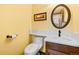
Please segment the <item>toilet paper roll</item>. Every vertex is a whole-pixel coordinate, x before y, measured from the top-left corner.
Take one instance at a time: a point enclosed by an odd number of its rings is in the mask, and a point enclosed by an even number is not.
[[[12,39],[15,39],[17,35],[15,34],[10,35],[12,36]]]

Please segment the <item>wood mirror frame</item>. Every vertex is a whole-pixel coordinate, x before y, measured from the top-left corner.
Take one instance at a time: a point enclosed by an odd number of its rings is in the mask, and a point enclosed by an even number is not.
[[[61,29],[65,27],[69,24],[71,16],[71,14],[70,10],[67,6],[63,4],[60,4],[56,6],[53,10],[51,14],[51,21],[54,26],[55,27],[59,29]],[[67,10],[68,16],[66,24],[61,27],[56,26],[56,25],[53,20],[53,15],[55,10],[59,7],[61,6],[63,7]]]

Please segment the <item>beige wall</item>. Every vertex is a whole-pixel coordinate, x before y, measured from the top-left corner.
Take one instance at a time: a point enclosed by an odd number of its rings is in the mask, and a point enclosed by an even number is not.
[[[73,28],[74,33],[75,32],[79,32],[79,4],[74,5],[74,3],[71,7],[72,16],[72,20],[73,24],[72,22]]]
[[[32,26],[33,24],[32,28],[33,26],[33,30],[53,30],[57,28],[54,28],[54,27],[51,22],[51,13],[53,9],[57,4],[36,4],[34,5],[33,6],[33,14],[39,13],[42,12],[47,12],[47,20],[45,21],[32,21]],[[78,24],[79,20],[79,15],[78,17],[79,13],[79,5],[77,4],[68,5],[70,4],[66,5],[68,6],[71,12],[71,20],[68,26],[63,29],[73,31],[77,32],[76,31],[78,32],[79,30],[79,25],[78,27],[79,22]]]
[[[0,5],[0,54],[22,54],[25,47],[29,42],[29,32],[31,29],[31,21],[32,9],[32,5],[27,5],[29,4],[23,5],[21,5],[17,4],[19,5],[13,4],[15,5],[10,5],[6,4],[8,5],[2,4],[4,5]],[[17,34],[18,35],[15,40],[9,41],[7,38],[6,40],[6,35],[8,35],[9,34]]]
[[[57,4],[50,4],[52,5],[48,4],[37,4],[33,5],[33,14],[44,12],[47,12],[47,20],[45,21],[33,21],[32,19],[32,30],[53,30],[51,31],[56,30],[58,30],[52,25],[51,20],[51,13],[53,9]],[[67,27],[64,28],[64,30],[67,30],[73,32],[79,32],[79,4],[75,4],[69,5],[68,3],[67,7],[68,6],[71,12],[71,20]],[[43,51],[45,52],[45,51],[45,45],[43,49],[44,49]]]

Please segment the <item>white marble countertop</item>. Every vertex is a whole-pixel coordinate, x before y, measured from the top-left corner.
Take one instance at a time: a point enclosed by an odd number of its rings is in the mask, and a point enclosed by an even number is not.
[[[58,32],[56,31],[33,31],[29,34],[33,35],[44,36],[45,36],[47,37],[43,40],[46,41],[55,43],[62,44],[72,46],[79,47],[79,34],[76,34],[71,32],[67,32],[63,31],[60,38],[59,36],[58,38],[58,34],[57,36]]]
[[[72,40],[67,38],[61,37],[47,37],[47,39],[46,37],[44,41],[47,42],[45,41],[49,42],[61,44],[72,46],[79,47],[79,40],[76,40],[72,39]]]

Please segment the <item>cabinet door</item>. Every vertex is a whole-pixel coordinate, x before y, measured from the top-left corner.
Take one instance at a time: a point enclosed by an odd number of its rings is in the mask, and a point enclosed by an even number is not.
[[[50,49],[48,49],[47,52],[48,55],[66,55],[66,54],[61,52]]]

